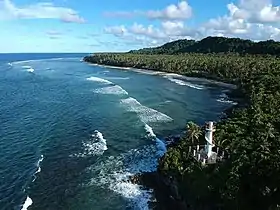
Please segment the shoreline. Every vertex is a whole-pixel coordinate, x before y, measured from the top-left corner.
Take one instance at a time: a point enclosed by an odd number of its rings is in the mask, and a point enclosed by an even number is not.
[[[83,60],[83,62],[87,63],[89,65],[93,66],[97,66],[114,69],[125,70],[130,70],[134,72],[151,75],[158,76],[170,76],[176,79],[182,79],[186,81],[188,81],[201,82],[214,84],[220,86],[231,89],[238,89],[238,86],[234,84],[232,84],[225,82],[221,81],[218,79],[216,80],[201,76],[201,77],[189,75],[188,76],[180,74],[167,72],[165,71],[161,71],[149,69],[145,69],[130,67],[112,66],[114,65],[102,64],[94,63]]]

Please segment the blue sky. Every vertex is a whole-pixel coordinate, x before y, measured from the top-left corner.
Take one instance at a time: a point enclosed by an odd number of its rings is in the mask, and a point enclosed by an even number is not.
[[[186,38],[199,40],[208,36],[216,36],[237,37],[255,40],[265,40],[269,39],[280,40],[280,0],[187,0],[183,1],[167,0],[135,0],[131,1],[125,0],[85,0],[81,1],[73,0],[0,0],[0,53],[21,52],[84,52],[125,51],[145,47],[157,46],[169,41]]]

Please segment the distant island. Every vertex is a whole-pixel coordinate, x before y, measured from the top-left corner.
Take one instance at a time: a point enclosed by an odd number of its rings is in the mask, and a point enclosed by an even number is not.
[[[187,133],[171,145],[164,157],[160,158],[158,169],[155,173],[143,174],[132,178],[132,181],[139,182],[144,185],[154,188],[158,202],[154,209],[258,209],[280,209],[280,61],[278,57],[280,53],[280,43],[272,40],[257,42],[235,38],[208,37],[200,41],[188,40],[180,40],[168,43],[158,47],[135,50],[125,53],[100,53],[85,57],[84,61],[96,64],[154,70],[180,74],[188,76],[209,78],[234,84],[239,88],[231,91],[228,95],[233,98],[238,98],[239,104],[226,111],[226,117],[215,123],[216,130],[213,138],[217,154],[217,149],[228,154],[226,159],[215,164],[203,164],[195,159],[191,148],[204,143],[205,127],[190,122],[186,127]]]

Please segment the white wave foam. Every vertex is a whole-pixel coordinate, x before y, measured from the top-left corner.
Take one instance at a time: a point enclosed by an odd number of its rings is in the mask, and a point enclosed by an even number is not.
[[[23,69],[29,69],[33,67],[30,66],[22,66]]]
[[[128,80],[131,78],[127,77],[108,77],[108,79],[113,80]]]
[[[226,103],[234,105],[237,105],[238,103],[228,99],[230,98],[224,93],[221,94],[219,99],[216,100],[221,103]]]
[[[156,136],[154,133],[153,129],[149,126],[150,125],[145,124],[145,129],[147,133],[148,137],[152,137],[155,138]]]
[[[16,61],[11,63],[16,64],[22,64],[31,62],[35,62],[48,61],[62,60],[67,59],[78,59],[76,58],[48,58],[44,59],[36,59],[30,60]]]
[[[204,87],[200,85],[195,85],[185,81],[178,79],[177,79],[170,77],[164,77],[166,78],[172,82],[173,82],[179,85],[184,86],[188,86],[188,87],[200,90],[204,89]]]
[[[157,151],[158,149],[157,153],[159,157],[165,156],[164,155],[167,151],[166,144],[156,136],[153,130],[149,125],[145,124],[145,129],[147,133],[147,135],[150,139],[151,138],[155,139],[156,143]]]
[[[223,103],[229,103],[227,104],[237,105],[238,103],[233,101],[221,98],[222,99],[217,99],[218,102]]]
[[[173,119],[165,114],[151,108],[144,106],[139,102],[135,99],[131,97],[129,97],[129,98],[121,100],[121,104],[127,107],[128,111],[134,112],[137,113],[141,121],[145,123],[153,122],[157,122],[161,121],[165,122],[172,121]]]
[[[94,156],[103,155],[104,152],[108,149],[106,139],[103,138],[103,134],[97,130],[93,132],[95,133],[93,135],[92,133],[92,138],[89,140],[91,141],[83,142],[83,145],[84,151],[81,153],[73,155],[71,156],[77,157],[81,157]]]
[[[39,160],[38,161],[36,165],[37,166],[37,170],[35,172],[33,176],[33,178],[32,182],[34,182],[35,181],[37,177],[36,174],[40,173],[41,171],[41,165],[40,167],[42,160],[43,162],[44,157],[45,156],[41,155]]]
[[[123,89],[123,88],[118,85],[113,85],[115,86],[112,86],[101,88],[94,90],[95,93],[105,94],[120,95],[128,95],[128,92]]]
[[[41,168],[40,165],[44,158],[44,157],[42,154],[39,160],[38,159],[37,165],[38,169],[37,170],[35,173],[36,174],[40,172],[41,172]]]
[[[13,64],[11,63],[9,63],[6,65],[13,66]]]
[[[92,180],[89,184],[98,186],[107,187],[111,190],[119,194],[125,198],[130,201],[133,209],[145,210],[149,210],[149,203],[153,197],[153,190],[148,190],[139,185],[131,183],[130,177],[136,174],[143,172],[152,172],[156,170],[158,165],[158,158],[162,157],[167,151],[165,143],[158,138],[156,136],[152,128],[147,124],[145,124],[145,129],[149,137],[154,139],[155,144],[149,145],[144,147],[140,149],[133,149],[126,153],[120,156],[116,157],[111,156],[106,160],[98,165],[95,164],[91,166],[90,171],[94,173]]]
[[[35,61],[37,60],[25,60],[23,61],[16,61],[11,63],[14,64],[21,64],[30,62]]]
[[[149,203],[152,199],[152,190],[146,190],[141,186],[130,182],[129,177],[142,172],[152,172],[156,170],[158,165],[158,158],[162,157],[166,151],[165,144],[157,138],[154,140],[155,144],[145,146],[140,149],[133,149],[124,154],[117,157],[111,156],[106,160],[97,164],[95,164],[90,167],[90,171],[93,173],[90,185],[95,185],[105,187],[107,187],[111,190],[119,194],[130,201],[133,209],[138,209],[140,210],[145,209],[149,210]],[[150,133],[154,137],[156,137],[152,129],[149,125],[145,125],[146,131]]]
[[[121,195],[125,198],[131,201],[132,201],[133,205],[134,205],[134,209],[145,210],[149,210],[149,208],[148,204],[152,197],[152,190],[147,190],[141,189],[141,186],[136,184],[132,184],[131,182],[123,180],[119,180],[116,184],[112,184],[110,188],[114,191]]]
[[[33,202],[31,198],[28,196],[27,197],[24,204],[23,205],[21,210],[27,210],[29,206],[31,206]]]
[[[32,73],[34,73],[35,70],[33,68],[29,68],[28,70],[27,68],[27,72]]]
[[[132,209],[147,210],[149,209],[149,202],[152,198],[152,190],[143,189],[143,187],[139,185],[131,183],[129,179],[132,175],[142,172],[151,172],[156,170],[158,164],[157,160],[158,156],[157,151],[155,145],[150,145],[140,149],[133,149],[128,152],[117,157],[112,156],[97,165],[95,164],[91,166],[90,170],[94,175],[89,184],[104,187],[106,187],[111,190],[122,196],[130,202]]]
[[[106,68],[115,69],[120,69],[129,70],[132,68],[128,67],[121,67],[115,66],[103,65],[99,65],[98,63],[98,66]]]
[[[92,77],[94,76],[87,78],[88,81],[99,82],[100,83],[109,84],[113,84],[113,83],[109,81],[98,77]]]
[[[134,69],[130,69],[134,72],[135,72],[148,75],[161,75],[162,73],[163,72],[156,71],[145,69],[140,69],[132,68]]]
[[[162,73],[162,77],[163,76],[167,78],[168,77],[172,77],[183,78],[184,76],[179,74],[173,73]]]

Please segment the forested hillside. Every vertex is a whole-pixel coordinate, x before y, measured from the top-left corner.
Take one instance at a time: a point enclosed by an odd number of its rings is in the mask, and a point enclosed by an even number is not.
[[[228,53],[249,54],[261,54],[266,55],[264,54],[275,55],[280,55],[280,42],[276,42],[272,40],[258,42],[254,42],[250,40],[245,40],[237,38],[212,37],[211,37],[206,38],[199,41],[189,40],[179,40],[165,44],[159,47],[151,48],[145,48],[143,49],[130,51],[130,53],[141,54],[169,54],[192,53]]]
[[[195,49],[202,53],[188,53],[177,55],[157,55],[162,53],[150,51],[146,54],[127,53],[111,54],[96,54],[92,56],[85,57],[84,61],[98,64],[139,68],[178,73],[183,75],[205,77],[230,82],[238,85],[238,89],[232,94],[242,96],[243,100],[242,104],[229,111],[226,118],[217,123],[214,143],[231,155],[225,162],[207,167],[203,167],[190,156],[188,147],[203,141],[203,129],[198,127],[196,138],[183,137],[179,143],[170,148],[166,154],[160,161],[158,173],[176,180],[178,190],[184,202],[189,205],[190,209],[279,209],[280,205],[280,97],[280,60],[275,56],[267,55],[239,55],[235,52],[245,52],[253,54],[252,48],[256,50],[256,54],[278,54],[271,49],[278,49],[279,43],[269,41],[256,44],[250,41],[241,41],[237,39],[213,38],[208,38],[187,47],[187,49]],[[181,45],[181,41],[177,41],[173,49],[169,42],[164,48],[169,50],[181,48],[181,52],[185,52]],[[212,53],[215,52],[227,52],[231,50],[236,53]],[[202,54],[210,51],[212,54]]]

